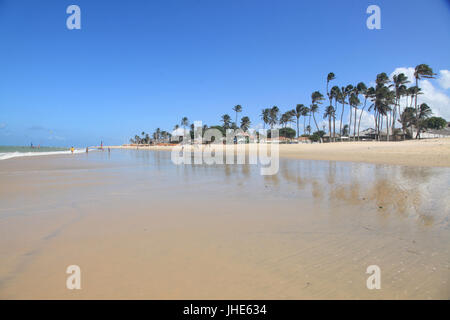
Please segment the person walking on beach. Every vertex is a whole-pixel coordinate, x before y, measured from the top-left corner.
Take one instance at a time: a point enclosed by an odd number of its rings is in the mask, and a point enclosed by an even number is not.
[[[72,155],[74,152],[74,147],[72,145],[71,150],[70,148]]]
[[[88,153],[88,147],[86,147],[86,153]]]

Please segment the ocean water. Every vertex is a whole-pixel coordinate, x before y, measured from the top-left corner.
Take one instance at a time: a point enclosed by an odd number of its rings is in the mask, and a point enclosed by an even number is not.
[[[37,147],[32,148],[28,146],[0,146],[0,160],[4,160],[18,157],[31,156],[38,156],[58,154],[66,154],[71,153],[70,148],[56,147],[41,147],[37,148]],[[75,152],[78,153],[86,151],[81,149],[76,149]]]

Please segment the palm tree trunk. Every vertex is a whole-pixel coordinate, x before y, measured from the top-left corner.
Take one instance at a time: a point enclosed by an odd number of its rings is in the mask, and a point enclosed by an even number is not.
[[[331,142],[331,115],[328,116],[329,124],[329,142]]]
[[[363,112],[366,106],[367,98],[365,98],[364,106],[363,107],[361,111],[360,118],[359,116],[358,129],[358,142],[360,139],[360,125]]]
[[[387,136],[386,138],[388,142],[389,140],[389,122],[388,113],[386,116],[386,126],[387,132]]]
[[[315,112],[313,112],[313,118],[318,132],[319,131],[320,131],[315,118]],[[323,143],[323,140],[321,136],[320,139],[320,143]]]
[[[357,112],[357,108],[355,107],[354,123],[354,129],[353,136],[353,140],[356,141],[355,138],[356,140],[356,124]]]
[[[342,103],[342,109],[340,121],[340,129],[341,141],[342,139],[343,134],[342,129],[343,114],[344,112],[344,103]]]
[[[416,120],[416,126],[418,123],[418,108],[417,104],[418,92],[418,77],[416,77],[416,84],[417,90],[415,96],[415,104]],[[418,128],[416,127],[417,132],[419,132]],[[417,133],[416,138],[417,140],[418,135]]]
[[[319,128],[316,121],[315,117],[315,113],[313,113],[313,117],[315,125],[316,125],[317,131],[319,131]]]
[[[349,141],[351,141],[351,129],[352,119],[353,111],[352,107],[353,108],[351,104],[350,107],[349,114],[350,112],[349,119],[349,134],[348,132],[349,137]]]
[[[374,114],[375,127],[376,135],[378,135],[378,131],[377,120],[377,113],[375,109]]]
[[[334,112],[333,113],[333,142],[336,142],[335,129],[335,118],[336,120]]]
[[[299,137],[299,117],[297,117],[297,123],[296,121],[297,127],[297,141]]]
[[[306,134],[306,116],[304,116],[304,134]]]
[[[335,107],[333,111],[333,138],[334,142],[336,142],[336,138],[335,125],[336,116],[337,104],[337,99],[335,99]]]
[[[380,140],[381,142],[381,137],[383,126],[383,117],[384,117],[380,112],[379,114],[379,122],[380,130],[379,128],[380,136]]]
[[[394,137],[395,124],[397,111],[397,104],[399,104],[399,100],[400,99],[396,98],[396,102],[393,109],[392,114],[392,125],[391,123],[392,133]]]
[[[377,111],[376,116],[377,121],[376,119],[377,125],[376,129],[377,135],[377,139],[375,140],[380,141],[380,123],[379,114]]]

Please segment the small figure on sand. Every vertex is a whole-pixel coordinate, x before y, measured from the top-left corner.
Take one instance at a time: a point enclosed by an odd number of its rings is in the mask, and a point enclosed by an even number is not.
[[[72,154],[74,153],[74,148],[73,145],[70,149]]]
[[[88,147],[86,147],[86,153],[90,152],[88,151]]]

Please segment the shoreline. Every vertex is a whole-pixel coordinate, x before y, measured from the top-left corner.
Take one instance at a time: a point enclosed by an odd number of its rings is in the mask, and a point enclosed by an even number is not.
[[[292,159],[333,161],[358,162],[380,164],[425,167],[450,167],[450,138],[438,138],[434,139],[411,140],[390,142],[366,141],[344,142],[317,144],[279,144],[279,151],[280,157]],[[120,149],[167,151],[171,151],[174,146],[124,146],[105,146],[103,148]],[[247,150],[249,145],[246,145],[246,151]]]

